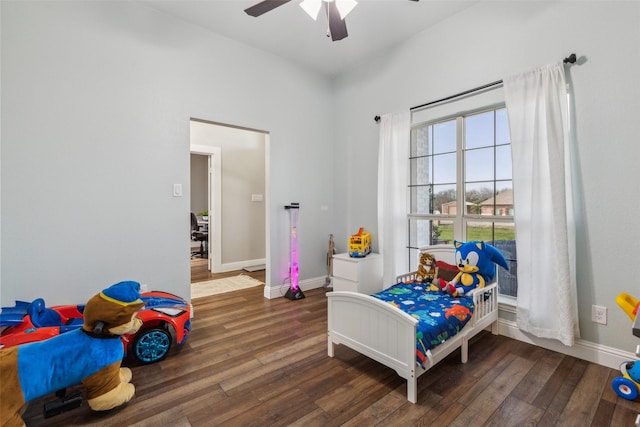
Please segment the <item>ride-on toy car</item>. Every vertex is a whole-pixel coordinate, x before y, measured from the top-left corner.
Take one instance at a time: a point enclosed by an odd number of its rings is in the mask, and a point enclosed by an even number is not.
[[[613,389],[619,396],[628,400],[634,400],[638,398],[640,393],[640,360],[635,361],[629,361],[621,363],[620,370],[622,376],[616,377],[612,382]],[[630,295],[625,293],[620,293],[616,299],[617,303],[630,318],[633,322],[632,333],[636,336],[640,337],[640,301]],[[636,350],[636,355],[640,357],[640,344]],[[636,425],[640,426],[640,415],[638,415]]]
[[[147,364],[159,361],[166,357],[173,345],[180,345],[185,341],[191,329],[191,305],[180,297],[166,292],[154,291],[140,294],[145,306],[137,315],[144,323],[138,332],[132,335],[124,335],[122,340],[126,357],[135,362]],[[0,313],[0,327],[5,327],[0,333],[0,348],[13,346],[43,340],[82,327],[84,305],[66,305],[47,307],[43,299],[39,298],[31,302],[17,301],[14,307],[3,307]]]

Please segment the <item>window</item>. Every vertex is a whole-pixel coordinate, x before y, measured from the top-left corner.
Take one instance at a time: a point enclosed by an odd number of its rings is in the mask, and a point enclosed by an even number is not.
[[[498,283],[500,295],[517,297],[515,233],[512,176],[511,150],[506,109],[502,107],[414,125],[411,132],[409,191],[410,195],[409,230],[409,247],[410,270],[416,270],[418,261],[417,252],[419,247],[436,244],[452,243],[454,239],[460,241],[483,240],[499,248],[507,260],[510,268],[508,272],[498,266]]]

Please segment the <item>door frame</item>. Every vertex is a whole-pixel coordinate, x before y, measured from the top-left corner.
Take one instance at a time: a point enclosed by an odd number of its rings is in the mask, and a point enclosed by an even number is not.
[[[212,272],[217,272],[221,271],[221,182],[221,159],[222,153],[220,147],[206,146],[190,144],[190,154],[205,155],[208,157],[208,192],[209,232],[208,269]]]

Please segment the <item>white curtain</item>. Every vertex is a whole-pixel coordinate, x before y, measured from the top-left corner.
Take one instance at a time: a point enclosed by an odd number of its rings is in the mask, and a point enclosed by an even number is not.
[[[407,238],[408,234],[407,215],[407,197],[410,124],[410,111],[406,111],[381,116],[378,167],[378,241],[379,251],[383,258],[383,286],[393,285],[396,275],[407,270],[408,263]]]
[[[570,150],[568,105],[564,66],[559,62],[504,79],[505,100],[508,113],[512,145],[518,288],[516,316],[518,328],[539,337],[556,339],[571,347],[579,336],[575,270],[575,228]]]

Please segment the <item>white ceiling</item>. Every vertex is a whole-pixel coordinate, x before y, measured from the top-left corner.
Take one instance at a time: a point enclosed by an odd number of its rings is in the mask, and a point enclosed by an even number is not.
[[[326,36],[327,26],[326,14],[321,12],[317,21],[313,21],[299,5],[301,0],[293,0],[256,18],[245,14],[243,10],[261,0],[140,0],[144,4],[221,35],[272,53],[327,75],[337,75],[364,59],[401,42],[476,3],[481,0],[422,0],[418,2],[406,0],[359,0],[358,4],[346,18],[348,37],[334,43]]]

